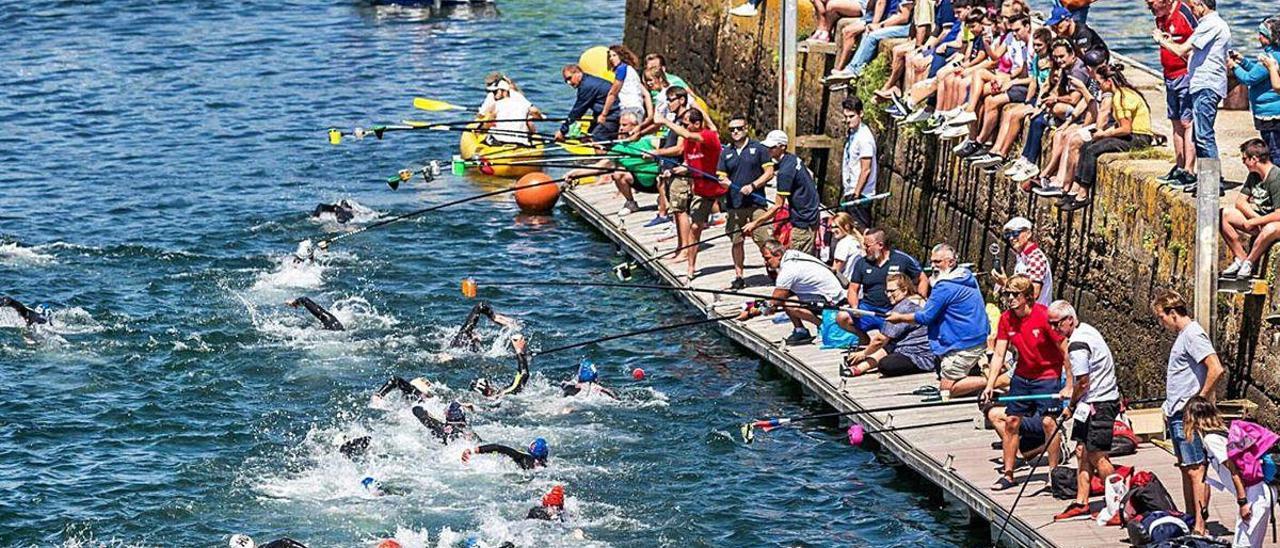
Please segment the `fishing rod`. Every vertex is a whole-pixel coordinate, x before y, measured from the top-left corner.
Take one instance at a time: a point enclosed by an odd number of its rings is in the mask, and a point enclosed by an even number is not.
[[[603,287],[628,289],[699,293],[715,295],[746,297],[758,302],[749,301],[743,305],[759,305],[759,301],[773,300],[772,295],[763,295],[736,291],[648,284],[628,284],[608,282],[544,281],[514,280],[495,280],[486,281],[486,285],[501,286]],[[803,301],[796,296],[778,300],[784,307],[790,305],[798,307],[814,307],[844,310],[849,307],[819,303],[811,303]],[[471,277],[462,279],[461,287],[463,295],[468,298],[476,298],[479,288],[478,281]],[[872,315],[874,312],[857,309],[849,309],[851,313],[860,316]],[[744,308],[749,311],[752,307],[748,306]]]
[[[665,326],[661,326],[628,332],[575,343],[538,351],[531,352],[530,356],[544,355],[572,349],[617,339],[651,333],[734,319],[738,316],[732,315],[714,316],[697,320]]]
[[[370,224],[350,232],[339,234],[331,238],[321,240],[316,244],[322,250],[327,249],[330,244],[366,231],[423,215],[427,213],[460,204],[513,192],[524,189],[565,182],[565,177],[522,186],[517,186],[474,195],[431,206],[396,216]]]
[[[744,228],[733,231],[726,231],[683,246],[679,246],[671,250],[637,262],[632,260],[614,267],[614,275],[621,281],[629,281],[632,277],[633,272],[640,267],[653,263],[668,255],[672,255],[686,249],[745,232]],[[846,201],[839,203],[839,207],[860,206],[890,197],[892,193],[886,192]],[[777,224],[789,220],[776,218],[760,224],[753,229]],[[655,246],[654,252],[659,253]]]
[[[1039,465],[1040,459],[1033,459],[1032,464],[1025,479],[1024,480],[1020,489],[1003,521],[998,534],[993,542],[992,547],[997,548],[1012,518],[1018,504],[1023,497],[1029,484]],[[1052,441],[1054,436],[1059,435],[1062,431],[1062,424],[1067,417],[1064,415],[1059,415],[1055,422],[1055,429],[1051,432],[1045,432],[1046,441]]]
[[[851,425],[847,431],[847,435],[850,445],[857,446],[861,446],[865,439],[865,435],[889,433],[900,431],[966,423],[972,422],[972,419],[966,418],[900,426],[891,426],[875,430],[865,430],[861,424],[855,423]]]

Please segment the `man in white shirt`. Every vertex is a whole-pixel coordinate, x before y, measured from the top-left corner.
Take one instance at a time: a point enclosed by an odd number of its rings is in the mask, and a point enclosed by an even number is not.
[[[862,123],[863,102],[855,96],[848,96],[841,102],[844,118],[849,128],[842,159],[842,176],[843,188],[841,201],[845,202],[876,193],[878,166],[876,156],[876,143],[874,135],[866,124]],[[844,211],[850,214],[862,230],[873,226],[869,205],[845,206]]]
[[[529,136],[537,132],[532,120],[534,117],[533,106],[523,95],[513,91],[510,84],[505,80],[499,80],[493,84],[494,102],[486,109],[481,111],[480,116],[497,121],[485,124],[486,128],[490,130],[484,140],[490,144],[514,144],[526,146],[531,145]]]
[[[845,291],[839,280],[826,264],[811,255],[795,250],[789,250],[775,239],[765,243],[762,253],[767,267],[778,271],[775,287],[764,312],[770,312],[781,307],[790,320],[794,328],[793,332],[785,341],[791,345],[809,344],[815,338],[803,324],[807,322],[816,326],[821,324],[821,307],[838,302]],[[744,321],[753,315],[751,311],[745,311],[737,318]]]

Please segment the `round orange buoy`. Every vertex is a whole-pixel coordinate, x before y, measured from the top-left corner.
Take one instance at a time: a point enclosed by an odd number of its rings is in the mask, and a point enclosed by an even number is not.
[[[516,189],[514,196],[516,202],[522,212],[533,214],[545,214],[550,212],[557,202],[561,192],[559,185],[555,183],[543,184],[554,179],[542,172],[534,172],[522,176],[515,184]]]

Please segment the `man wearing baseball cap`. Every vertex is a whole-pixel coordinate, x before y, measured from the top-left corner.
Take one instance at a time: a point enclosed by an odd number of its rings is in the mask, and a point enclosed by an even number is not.
[[[490,130],[485,137],[485,142],[491,144],[515,144],[528,146],[530,142],[529,136],[536,132],[533,119],[540,117],[533,105],[521,94],[513,92],[512,86],[506,79],[500,79],[485,87],[493,94],[494,100],[486,109],[480,112],[481,117],[497,121],[484,124],[484,129]]]
[[[789,221],[792,226],[788,248],[798,250],[804,253],[814,254],[820,206],[819,195],[813,175],[795,154],[787,152],[788,137],[784,131],[774,130],[768,133],[762,144],[769,152],[774,161],[775,167],[778,200],[761,216],[745,225],[743,229],[743,233],[750,233],[763,224],[774,219],[782,206],[784,199],[789,209]]]
[[[1029,219],[1016,215],[1003,226],[1003,237],[1018,254],[1013,274],[1023,274],[1031,279],[1037,296],[1036,302],[1046,306],[1053,301],[1051,265],[1047,256],[1034,240],[1033,225]],[[1006,284],[1007,276],[1001,271],[993,270],[992,275],[997,285],[997,291]]]

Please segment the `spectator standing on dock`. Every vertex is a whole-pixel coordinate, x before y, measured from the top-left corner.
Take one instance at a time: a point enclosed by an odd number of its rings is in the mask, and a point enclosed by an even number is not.
[[[687,278],[691,281],[697,276],[696,262],[699,249],[697,244],[703,230],[709,221],[712,210],[718,198],[727,192],[727,188],[714,178],[722,147],[717,132],[707,127],[703,113],[695,109],[688,109],[679,123],[660,117],[654,119],[680,137],[683,165],[675,167],[672,174],[679,179],[689,179],[689,205],[685,217],[677,216],[677,227],[684,235],[681,246],[688,246],[683,251],[687,260]],[[665,149],[657,154],[666,154]]]
[[[604,79],[584,73],[578,64],[569,64],[562,69],[562,76],[565,83],[576,90],[576,99],[561,127],[554,136],[556,141],[563,141],[570,132],[571,125],[578,122],[581,117],[590,112],[592,116],[589,133],[593,141],[608,141],[616,139],[619,129],[619,104],[613,103],[606,106],[612,85]]]
[[[1192,130],[1192,107],[1189,87],[1190,81],[1186,58],[1161,45],[1159,49],[1165,88],[1166,114],[1172,126],[1171,142],[1175,155],[1175,164],[1161,180],[1167,183],[1186,186],[1195,181],[1194,169],[1195,147]],[[1147,5],[1155,17],[1156,31],[1168,35],[1171,43],[1184,44],[1194,32],[1198,20],[1186,0],[1147,0]]]
[[[1063,389],[1062,381],[1065,358],[1062,347],[1063,337],[1051,328],[1047,307],[1034,301],[1036,294],[1031,278],[1021,274],[1010,277],[1000,293],[1005,310],[999,321],[994,352],[987,376],[987,384],[980,399],[992,402],[998,377],[1004,369],[1006,352],[1011,345],[1017,350],[1018,358],[1011,377],[1008,396],[1044,396],[1057,393]],[[1003,445],[1003,471],[991,489],[998,491],[1015,486],[1013,478],[1020,433],[1019,426],[1021,419],[1040,415],[1049,441],[1048,465],[1052,470],[1061,460],[1060,436],[1055,419],[1060,413],[1061,401],[1054,398],[1010,401],[1005,409],[1009,419],[1000,435]]]
[[[1231,44],[1231,32],[1229,26],[1216,12],[1216,0],[1187,0],[1198,21],[1194,31],[1187,41],[1179,43],[1174,40],[1172,35],[1159,29],[1153,30],[1153,37],[1160,46],[1188,60],[1189,88],[1192,104],[1192,109],[1194,140],[1197,158],[1219,158],[1214,126],[1219,103],[1227,94],[1227,76],[1226,57]]]
[[[1213,401],[1217,382],[1222,378],[1224,370],[1208,335],[1200,325],[1189,316],[1187,302],[1175,291],[1166,289],[1157,293],[1151,303],[1153,313],[1162,327],[1177,334],[1169,355],[1166,374],[1166,399],[1162,407],[1165,418],[1167,438],[1173,443],[1175,457],[1181,472],[1185,509],[1195,517],[1194,533],[1204,534],[1209,496],[1205,483],[1206,457],[1204,445],[1200,436],[1187,437],[1183,417],[1183,409],[1189,399],[1198,395]]]
[[[811,172],[796,155],[787,152],[788,137],[785,132],[778,130],[771,130],[762,143],[769,150],[775,164],[777,192],[778,199],[765,213],[760,220],[752,221],[744,228],[744,232],[751,232],[773,219],[779,212],[785,199],[789,213],[788,221],[791,226],[790,239],[788,248],[812,255],[815,251],[816,231],[819,221],[820,202],[816,184]]]
[[[1077,492],[1075,501],[1068,505],[1065,511],[1054,517],[1056,521],[1085,518],[1089,516],[1089,500],[1091,477],[1094,473],[1105,481],[1115,471],[1108,457],[1114,437],[1114,423],[1120,410],[1120,394],[1116,378],[1114,360],[1108,345],[1096,328],[1080,321],[1073,306],[1066,301],[1057,300],[1048,307],[1049,325],[1058,335],[1067,339],[1067,353],[1074,382],[1071,398],[1062,414],[1064,422],[1072,420],[1071,439],[1077,442],[1076,449],[1080,466],[1077,476]]]
[[[845,330],[856,334],[865,344],[870,335],[881,330],[885,322],[884,315],[891,311],[892,303],[886,291],[888,275],[902,273],[917,284],[917,293],[928,296],[929,288],[928,279],[915,259],[909,255],[893,248],[892,243],[883,229],[873,228],[864,232],[864,243],[867,253],[855,261],[849,281],[846,300],[851,308],[873,313],[856,317],[844,311],[837,314],[837,323]]]
[[[1271,163],[1280,163],[1280,93],[1272,88],[1269,70],[1266,65],[1257,60],[1245,58],[1233,50],[1228,56],[1227,61],[1228,68],[1232,70],[1237,80],[1248,87],[1250,108],[1253,114],[1255,127],[1260,133],[1269,150]],[[1280,16],[1273,16],[1263,21],[1258,27],[1258,39],[1263,50],[1259,57],[1280,60]]]
[[[940,361],[940,390],[946,398],[978,394],[986,385],[986,378],[969,374],[984,358],[990,327],[984,312],[985,306],[981,290],[973,274],[966,268],[958,266],[954,250],[949,244],[938,244],[932,249],[930,261],[936,272],[932,288],[923,308],[913,314],[889,313],[885,322],[900,323],[914,323],[927,327],[930,346]]]
[[[758,313],[770,313],[781,307],[793,325],[793,333],[785,340],[788,345],[809,344],[815,338],[803,324],[807,322],[816,326],[821,323],[821,308],[838,302],[843,290],[838,279],[826,264],[809,254],[793,249],[786,249],[778,240],[769,240],[764,247],[763,253],[766,266],[778,272],[776,284],[770,298],[765,304],[765,310],[754,309],[742,312],[738,319],[746,320]],[[795,303],[797,299],[805,304]]]
[[[1240,145],[1242,161],[1249,173],[1233,205],[1222,209],[1220,230],[1226,245],[1234,257],[1233,262],[1222,272],[1222,276],[1246,279],[1252,276],[1255,267],[1264,255],[1280,236],[1280,169],[1271,160],[1267,146],[1261,139],[1253,138]],[[1247,240],[1249,235],[1253,237],[1250,250],[1246,253],[1243,240]]]
[[[728,187],[723,206],[727,214],[725,230],[731,239],[731,253],[736,277],[729,287],[734,290],[745,288],[744,271],[745,254],[744,241],[748,232],[742,229],[750,222],[763,219],[768,202],[765,192],[766,185],[774,176],[774,160],[765,146],[749,137],[749,127],[745,115],[738,114],[729,119],[728,127],[730,140],[721,153],[717,172],[722,184]],[[764,245],[770,238],[769,231],[762,226],[749,232],[758,249],[762,251]]]
[[[863,103],[858,97],[851,95],[843,99],[841,105],[848,131],[842,158],[842,177],[843,189],[841,203],[876,194],[878,169],[876,154],[876,139],[869,126],[863,122]],[[845,206],[842,210],[850,215],[863,230],[873,227],[870,204]]]
[[[1052,300],[1052,274],[1050,262],[1047,256],[1034,240],[1033,225],[1030,220],[1020,216],[1014,216],[1003,226],[1003,235],[1011,248],[1017,252],[1014,274],[1026,275],[1032,281],[1036,296],[1035,302],[1047,306]],[[997,292],[1006,283],[1007,277],[1003,272],[993,270],[992,275],[996,283]]]
[[[841,212],[831,217],[831,230],[835,240],[831,257],[831,265],[833,270],[848,279],[852,274],[853,267],[857,259],[865,255],[864,237],[862,232],[857,228],[852,217],[847,213]]]

